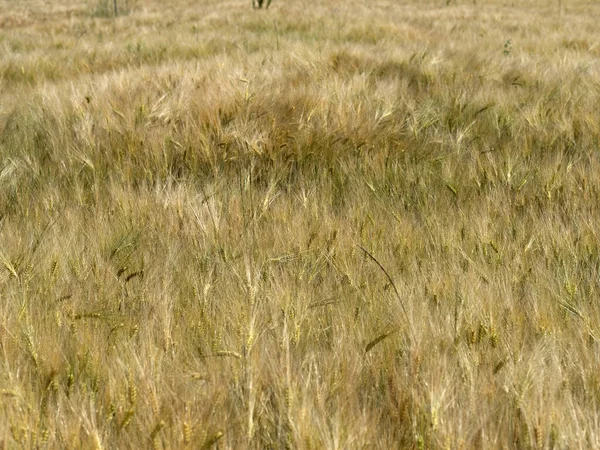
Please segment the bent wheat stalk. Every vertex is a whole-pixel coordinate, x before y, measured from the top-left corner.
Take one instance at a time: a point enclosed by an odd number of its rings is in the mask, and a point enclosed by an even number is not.
[[[382,264],[377,260],[373,254],[360,245],[357,246],[372,260],[376,263],[388,279],[394,290],[395,294],[404,313],[406,319],[407,325],[414,342],[416,342],[416,337],[413,330],[411,322],[404,304],[395,283],[390,275]],[[380,339],[379,338],[375,340],[376,342],[369,344],[367,352],[370,349],[379,342],[387,337],[393,333],[388,333]]]

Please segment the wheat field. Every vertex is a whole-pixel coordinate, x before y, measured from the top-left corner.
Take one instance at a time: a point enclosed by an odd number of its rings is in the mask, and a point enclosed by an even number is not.
[[[250,0],[119,1],[115,18],[112,0],[2,0],[0,10],[0,449],[600,449],[600,6],[595,1],[405,0],[341,1],[275,0],[268,10],[253,10]]]

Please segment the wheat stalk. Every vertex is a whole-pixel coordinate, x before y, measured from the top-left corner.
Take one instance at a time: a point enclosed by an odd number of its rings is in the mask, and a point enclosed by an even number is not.
[[[375,262],[385,275],[389,281],[393,288],[397,299],[405,315],[406,323],[414,342],[416,343],[416,339],[409,316],[399,292],[394,281],[388,272],[385,268],[375,257],[375,256],[363,247],[359,245],[358,246],[371,260]],[[392,331],[384,336],[378,341],[374,345],[387,337],[393,333]],[[369,349],[373,347],[371,346]]]

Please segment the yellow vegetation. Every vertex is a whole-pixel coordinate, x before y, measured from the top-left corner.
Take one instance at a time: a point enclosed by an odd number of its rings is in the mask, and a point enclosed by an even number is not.
[[[110,1],[6,0],[0,4],[0,448],[209,449],[600,448],[600,27],[600,5],[591,1],[355,1],[275,0],[269,10],[253,10],[250,1],[118,1],[123,13],[113,18]]]

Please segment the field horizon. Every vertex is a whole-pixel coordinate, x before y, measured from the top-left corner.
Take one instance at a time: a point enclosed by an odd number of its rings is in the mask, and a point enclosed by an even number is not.
[[[274,0],[268,10],[253,10],[251,1],[119,0],[116,18],[109,0],[3,0],[0,13],[0,448],[121,449],[600,449],[600,71],[600,5],[590,1],[340,1]]]

